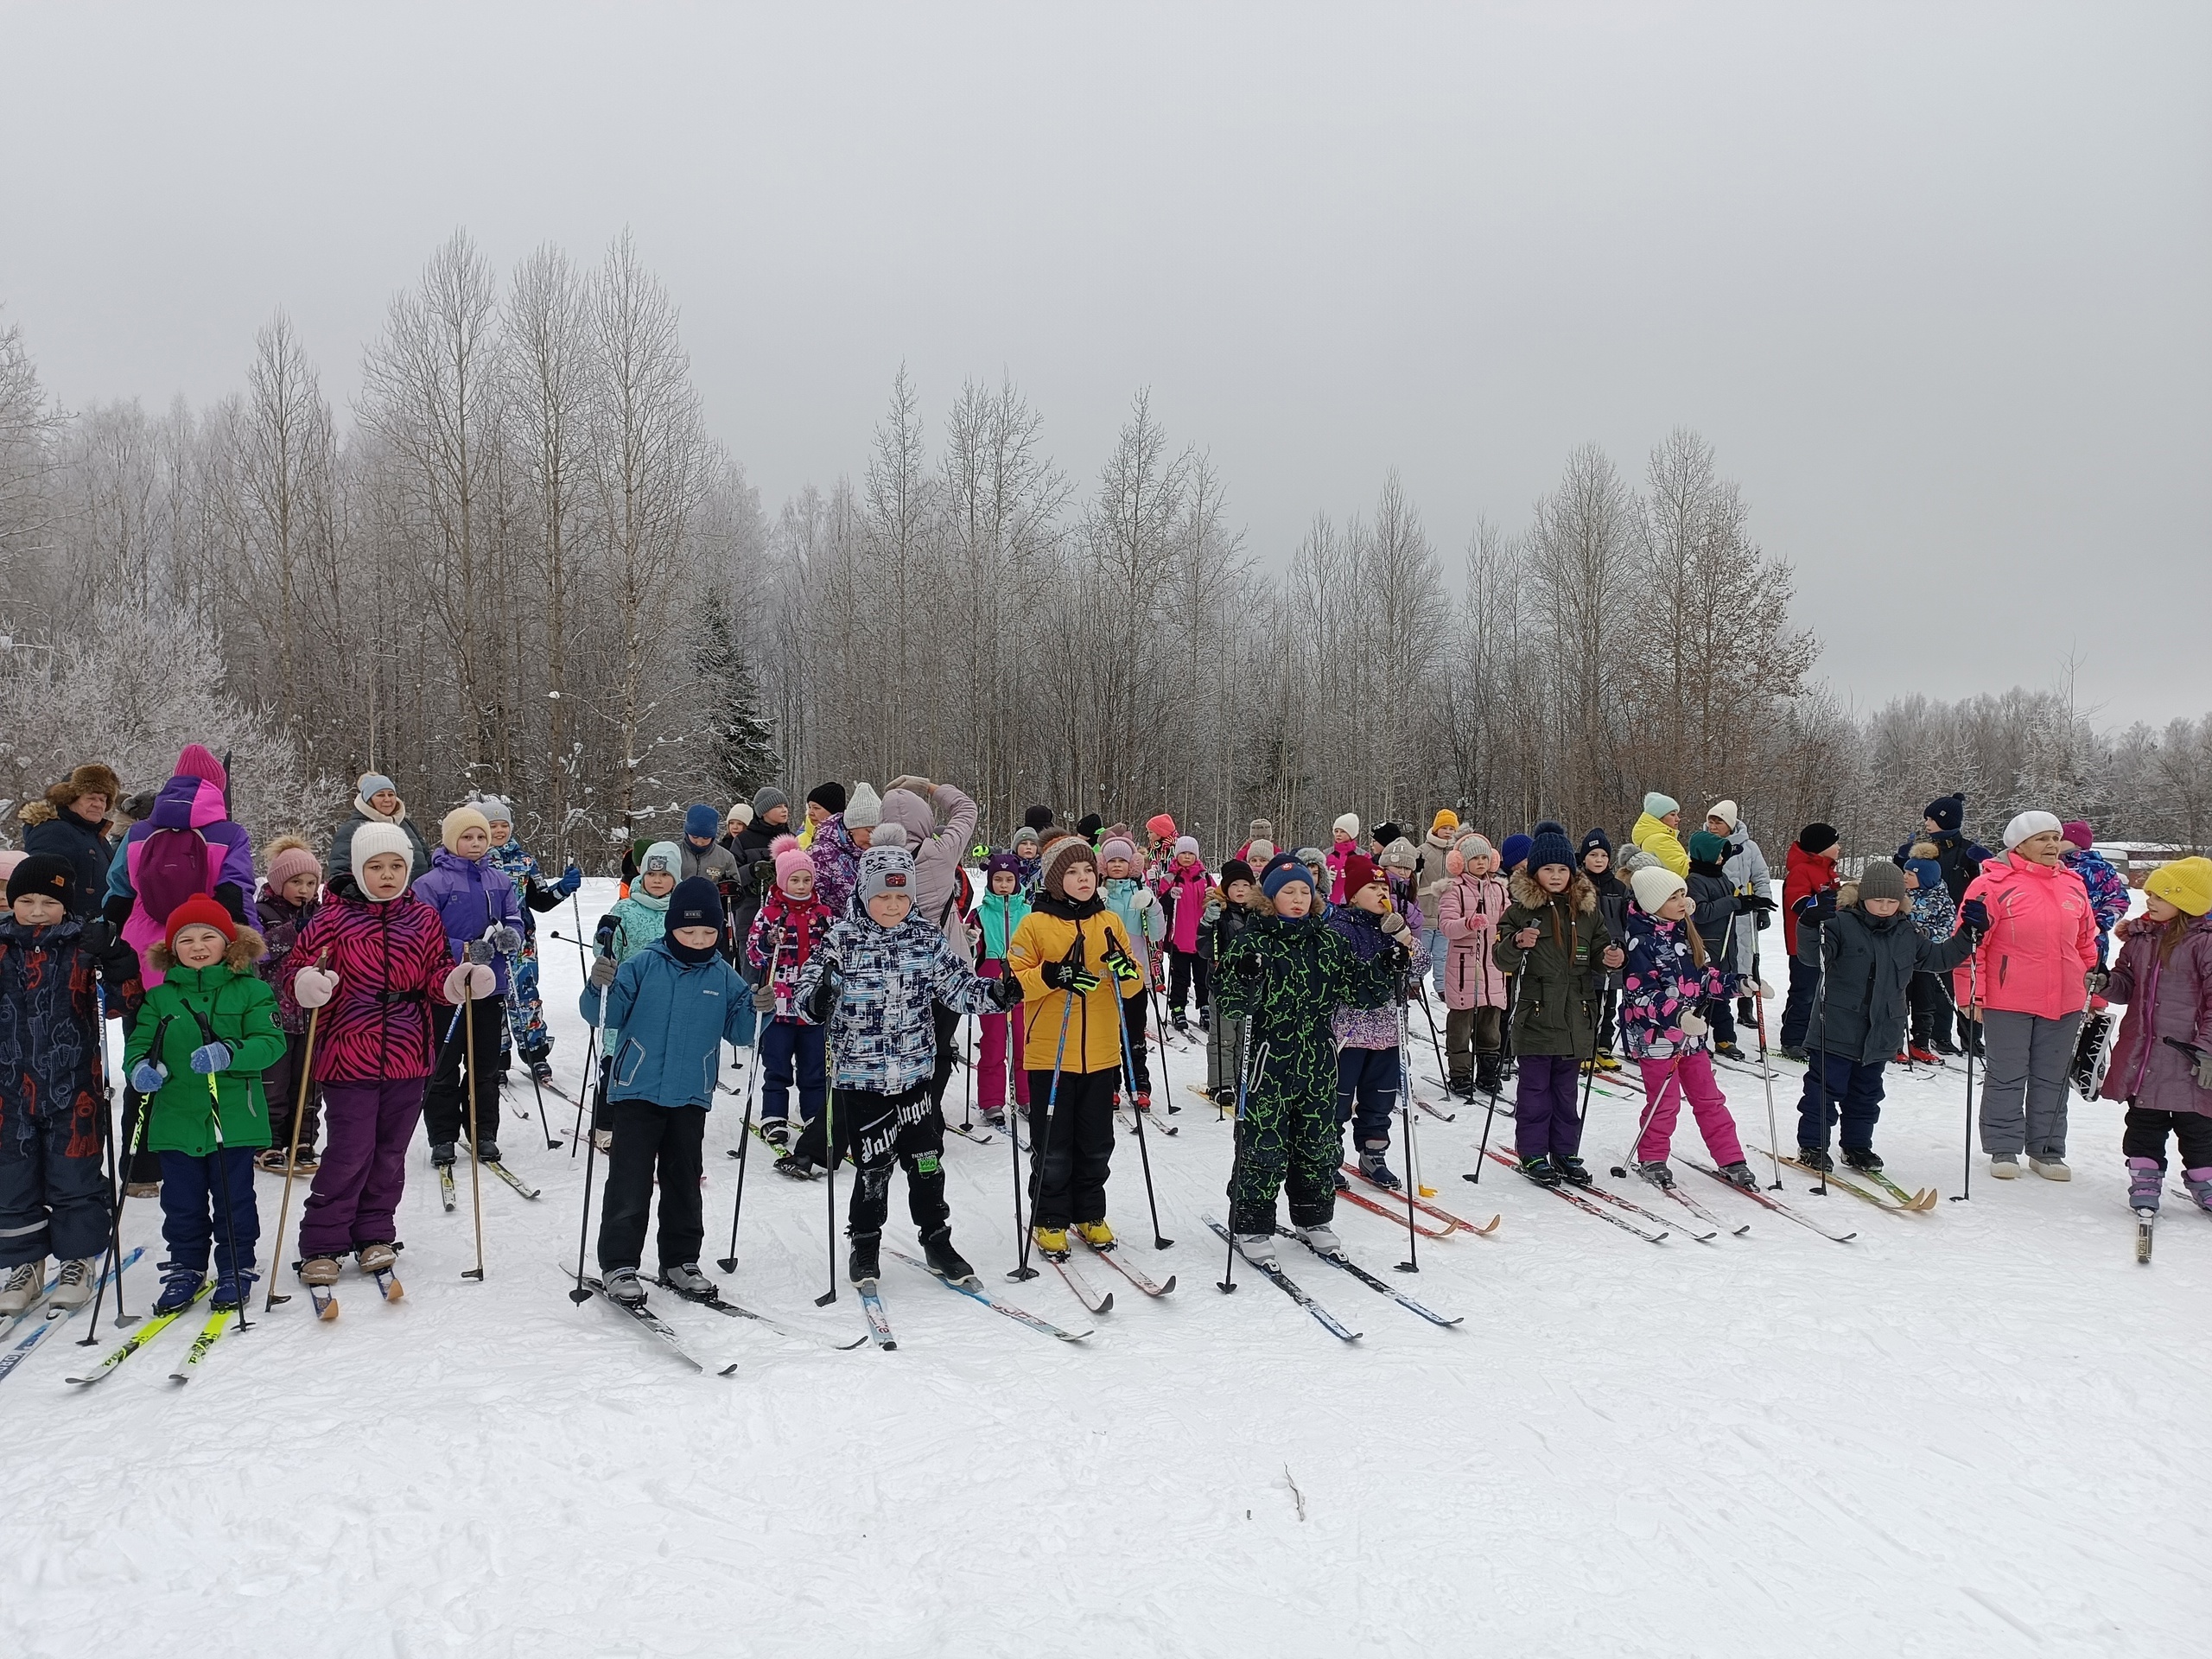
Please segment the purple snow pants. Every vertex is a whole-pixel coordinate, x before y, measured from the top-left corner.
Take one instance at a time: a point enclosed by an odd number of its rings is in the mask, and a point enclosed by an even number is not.
[[[395,1211],[404,1190],[405,1157],[422,1112],[426,1077],[323,1084],[327,1145],[300,1223],[299,1245],[303,1255],[338,1255],[366,1243],[396,1240]]]
[[[1577,1106],[1580,1067],[1573,1056],[1518,1055],[1515,1109],[1516,1151],[1522,1159],[1578,1155],[1581,1128]]]

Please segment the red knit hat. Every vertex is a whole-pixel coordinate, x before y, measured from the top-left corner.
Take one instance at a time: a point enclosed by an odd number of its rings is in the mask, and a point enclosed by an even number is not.
[[[1344,861],[1343,890],[1347,900],[1363,888],[1384,878],[1375,861],[1366,854],[1352,854]]]
[[[211,896],[201,894],[189,898],[172,911],[167,924],[164,941],[173,952],[178,934],[188,926],[200,925],[212,927],[222,934],[226,942],[234,942],[238,936],[238,925],[227,910]]]

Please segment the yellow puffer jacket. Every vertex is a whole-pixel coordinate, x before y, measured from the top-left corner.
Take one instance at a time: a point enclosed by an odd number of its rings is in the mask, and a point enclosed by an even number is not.
[[[1126,931],[1113,912],[1096,897],[1076,906],[1040,894],[1036,907],[1017,927],[1006,958],[1025,992],[1025,1069],[1050,1071],[1058,1062],[1065,1073],[1086,1073],[1116,1070],[1123,1061],[1120,997],[1144,995],[1143,980],[1120,985],[1105,962],[1109,944],[1135,958]],[[1078,963],[1099,977],[1100,983],[1084,996],[1047,988],[1041,975],[1047,963],[1068,959],[1080,940]],[[1061,1043],[1064,1019],[1065,1022],[1065,1049]]]
[[[1647,812],[1640,816],[1631,832],[1632,842],[1658,860],[1663,867],[1681,879],[1688,880],[1690,861],[1686,849],[1675,832],[1662,821]]]

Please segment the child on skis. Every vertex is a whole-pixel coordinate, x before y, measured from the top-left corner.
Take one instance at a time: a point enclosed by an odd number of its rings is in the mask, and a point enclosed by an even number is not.
[[[320,908],[322,867],[300,837],[284,836],[271,845],[264,880],[256,900],[267,952],[257,966],[257,975],[275,991],[296,966],[294,950],[298,934]],[[320,1132],[320,1094],[309,1082],[302,1103],[300,1091],[307,1020],[296,1004],[287,1008],[279,995],[277,1020],[287,1041],[284,1052],[264,1071],[261,1082],[270,1111],[271,1145],[257,1159],[258,1168],[284,1173],[292,1146],[295,1111],[299,1109],[297,1171],[311,1174],[318,1165],[315,1149]]]
[[[1124,1044],[1130,1041],[1122,1010],[1144,995],[1145,982],[1127,926],[1099,893],[1098,860],[1084,840],[1071,836],[1055,841],[1045,849],[1039,897],[1015,933],[1007,960],[1023,996],[1031,1103],[1033,1236],[1046,1255],[1065,1255],[1070,1226],[1096,1248],[1111,1245],[1114,1235],[1106,1220],[1106,1188],[1113,1146],[1116,1083],[1122,1072]]]
[[[1448,879],[1440,902],[1440,927],[1447,946],[1445,971],[1446,1032],[1449,1086],[1453,1094],[1471,1101],[1478,1090],[1494,1096],[1502,1086],[1501,1037],[1507,993],[1506,979],[1491,956],[1498,922],[1510,905],[1506,883],[1491,873],[1495,850],[1485,837],[1470,829],[1462,830],[1445,860]]]
[[[740,1043],[740,1012],[753,1013],[748,988],[721,951],[727,918],[713,880],[698,874],[678,882],[664,905],[663,937],[632,952],[606,987],[588,978],[578,1000],[583,1019],[622,1033],[603,1108],[610,1129],[609,1160],[597,1255],[606,1295],[624,1307],[643,1307],[647,1296],[638,1274],[654,1190],[659,1190],[657,1244],[660,1283],[690,1300],[715,1301],[719,1290],[698,1267],[703,1230],[701,1198],[704,1126],[721,1070],[721,1045]]]
[[[1592,829],[1578,846],[1581,870],[1597,894],[1599,913],[1611,938],[1625,940],[1630,893],[1625,877],[1613,868],[1613,845],[1603,827]],[[1599,1018],[1598,1048],[1591,1064],[1597,1071],[1610,1072],[1619,1070],[1620,1061],[1613,1055],[1620,991],[1620,974],[1605,975]],[[1630,843],[1630,850],[1658,867],[1658,861]]]
[[[594,958],[587,977],[602,991],[613,984],[619,966],[664,936],[667,903],[681,877],[682,854],[672,840],[650,843],[637,858],[637,874],[627,893],[600,918],[594,928]],[[601,1033],[598,1097],[603,1113],[610,1060],[619,1043],[619,1031],[608,1027]],[[601,1114],[594,1113],[594,1128],[605,1151],[609,1128]]]
[[[1956,931],[1957,910],[1942,875],[1936,847],[1931,841],[1916,842],[1903,865],[1914,924],[1933,942],[1944,942]],[[1938,1051],[1957,1052],[1949,1039],[1954,1027],[1954,1012],[1948,978],[1941,974],[1922,973],[1914,975],[1910,991],[1910,1035],[1902,1059],[1922,1064],[1940,1064]]]
[[[396,1211],[404,1190],[405,1154],[421,1115],[442,1014],[465,997],[489,998],[495,984],[486,965],[453,963],[438,913],[409,891],[414,844],[399,824],[371,822],[359,826],[349,842],[350,870],[331,879],[317,912],[301,929],[293,947],[294,970],[278,983],[280,1007],[306,1010],[315,1017],[314,1081],[323,1096],[327,1141],[301,1219],[299,1277],[313,1289],[335,1284],[341,1255],[352,1250],[363,1274],[374,1274],[392,1268],[397,1253]]]
[[[981,935],[977,973],[984,978],[996,980],[1010,977],[1009,952],[1015,934],[1032,910],[1025,893],[1022,861],[1014,853],[994,852],[985,863],[986,891],[976,909]],[[1009,1088],[1014,1103],[1026,1112],[1031,1103],[1027,1070],[1021,1060],[1025,1042],[1023,1012],[1019,1004],[1010,1011],[986,1014],[982,1018],[977,1091],[985,1122],[1002,1128]]]
[[[512,983],[506,963],[521,947],[520,913],[513,884],[488,859],[492,839],[488,821],[476,807],[463,805],[448,813],[441,823],[441,847],[432,856],[432,869],[413,884],[416,896],[439,913],[454,961],[490,966],[493,977],[493,998],[468,1003],[444,1039],[435,1071],[424,1097],[423,1110],[434,1165],[451,1166],[460,1135],[474,1131],[476,1158],[484,1162],[499,1162],[499,1077],[506,996]],[[461,1018],[470,1022],[466,1033],[457,1024]]]
[[[1390,907],[1388,878],[1369,856],[1355,853],[1344,861],[1346,902],[1330,912],[1322,925],[1343,940],[1363,967],[1381,963],[1393,971],[1385,985],[1365,984],[1361,1000],[1343,1002],[1331,1014],[1330,1030],[1337,1048],[1337,1117],[1340,1134],[1351,1125],[1359,1173],[1375,1185],[1395,1191],[1402,1185],[1387,1163],[1391,1123],[1402,1084],[1400,1022],[1403,979],[1411,969],[1411,942],[1420,936],[1404,915]],[[1340,1170],[1332,1173],[1336,1185],[1345,1185]]]
[[[1096,849],[1103,880],[1100,887],[1105,903],[1120,921],[1141,978],[1139,994],[1123,998],[1120,1007],[1128,1029],[1128,1087],[1136,1110],[1151,1110],[1151,1082],[1147,1039],[1147,999],[1144,992],[1151,982],[1154,949],[1166,934],[1165,916],[1159,899],[1138,880],[1137,853],[1133,842],[1124,836],[1109,835]]]
[[[1688,836],[1687,891],[1693,906],[1692,924],[1701,938],[1704,955],[1714,963],[1725,980],[1724,992],[1697,1012],[1710,1025],[1713,1052],[1729,1059],[1742,1058],[1737,1041],[1732,1004],[1736,979],[1732,968],[1737,957],[1738,932],[1739,914],[1755,911],[1756,902],[1750,895],[1739,894],[1724,867],[1729,851],[1725,837],[1702,828]]]
[[[849,1277],[855,1285],[876,1279],[893,1165],[906,1171],[910,1210],[931,1269],[952,1281],[973,1278],[974,1270],[952,1245],[942,1160],[943,1124],[928,1096],[935,1058],[934,1003],[975,1014],[1004,1010],[1020,999],[1022,986],[977,977],[934,922],[913,914],[914,861],[903,846],[874,846],[861,856],[854,896],[857,913],[837,923],[800,972],[797,1001],[809,1022],[828,1025],[832,1058],[830,1159],[849,1150],[857,1172],[849,1213]]]
[[[522,944],[511,957],[512,993],[506,1000],[508,1030],[514,1051],[542,1088],[555,1086],[549,1055],[554,1041],[545,1023],[539,980],[535,914],[551,912],[581,886],[582,870],[571,861],[557,880],[547,881],[538,863],[517,838],[512,805],[499,797],[486,797],[479,804],[487,822],[490,841],[486,861],[507,875],[516,892]]]
[[[259,1225],[253,1185],[256,1152],[269,1146],[271,1127],[261,1075],[286,1049],[273,992],[252,970],[266,948],[258,932],[238,925],[224,906],[205,895],[189,899],[171,913],[164,938],[148,950],[164,981],[149,990],[124,1055],[134,1085],[146,1101],[145,1146],[161,1157],[164,1241],[168,1248],[156,1313],[176,1312],[188,1306],[201,1288],[213,1239],[217,1272],[211,1306],[219,1310],[240,1307],[253,1281]]]
[[[74,870],[69,860],[48,853],[17,856],[7,876],[8,915],[0,920],[0,1316],[22,1313],[39,1299],[49,1255],[62,1262],[53,1305],[73,1309],[92,1299],[111,1222],[110,1189],[101,1158],[108,1130],[103,1013],[118,1020],[141,1006],[137,953],[119,940],[98,947],[86,939],[86,922],[69,913]]]
[[[1039,887],[1041,857],[1040,830],[1024,824],[1014,835],[1010,844],[1010,853],[1016,859],[1019,891],[1026,899],[1033,899]]]
[[[1516,1145],[1522,1173],[1544,1185],[1588,1185],[1592,1180],[1578,1152],[1583,1126],[1576,1102],[1580,1062],[1594,1054],[1603,975],[1624,966],[1624,953],[1608,934],[1590,883],[1576,868],[1573,849],[1564,835],[1549,830],[1532,838],[1525,870],[1509,884],[1513,903],[1498,923],[1492,956],[1497,967],[1517,977],[1511,1034],[1516,1060]]]
[[[1174,838],[1167,861],[1154,886],[1165,911],[1169,967],[1167,1007],[1177,1031],[1187,1031],[1186,1001],[1195,983],[1200,1029],[1208,1029],[1210,995],[1207,963],[1198,949],[1198,934],[1211,880],[1201,861],[1199,844],[1194,837],[1185,835]]]
[[[1324,858],[1328,887],[1325,895],[1332,904],[1341,904],[1344,899],[1344,874],[1347,860],[1357,851],[1360,822],[1357,814],[1347,812],[1335,820],[1332,827],[1332,843]]]
[[[1835,1166],[1827,1148],[1829,1128],[1839,1121],[1843,1161],[1853,1168],[1876,1172],[1884,1166],[1871,1141],[1884,1094],[1884,1067],[1904,1043],[1908,1017],[1909,984],[1915,973],[1948,971],[1971,955],[1980,935],[1970,919],[1947,942],[1933,942],[1916,928],[1907,907],[1904,872],[1892,861],[1874,859],[1856,882],[1822,890],[1799,899],[1796,920],[1797,960],[1811,970],[1815,982],[1805,1039],[1809,1056],[1800,1108],[1797,1159],[1823,1173]]]
[[[2212,1211],[2212,861],[2192,856],[2160,867],[2145,880],[2145,907],[2141,917],[2121,926],[2122,947],[2102,994],[2127,1006],[2100,1093],[2103,1098],[2127,1103],[2122,1147],[2130,1177],[2129,1205],[2139,1211],[2157,1209],[2166,1166],[2166,1136],[2173,1135],[2189,1195],[2202,1208]]]
[[[1811,1018],[1817,973],[1800,953],[1798,917],[1807,899],[1834,892],[1838,884],[1837,859],[1840,840],[1833,825],[1817,820],[1805,825],[1788,851],[1783,890],[1784,944],[1789,961],[1787,997],[1779,1032],[1778,1052],[1783,1058],[1802,1062],[1806,1058],[1806,1032]]]
[[[1341,935],[1322,925],[1313,873],[1294,855],[1280,855],[1262,871],[1261,887],[1268,906],[1223,953],[1217,995],[1224,1022],[1245,1022],[1244,1049],[1252,1067],[1236,1131],[1236,1155],[1229,1186],[1230,1228],[1246,1258],[1262,1266],[1275,1262],[1276,1195],[1287,1191],[1292,1228],[1298,1236],[1323,1255],[1341,1251],[1332,1227],[1342,1140],[1336,1109],[1338,1083],[1331,1022],[1338,1007],[1373,1006],[1388,997],[1408,957],[1403,950],[1388,950],[1363,963]]]
[[[1252,902],[1258,891],[1255,871],[1243,858],[1227,860],[1220,873],[1219,885],[1211,890],[1200,921],[1198,950],[1209,969],[1208,993],[1217,1005],[1219,964],[1224,950],[1247,928],[1254,915]],[[1223,1020],[1214,1017],[1207,1026],[1205,1097],[1218,1103],[1233,1099],[1240,1053],[1236,1037]]]
[[[1620,1022],[1624,1047],[1639,1066],[1648,1103],[1634,1155],[1639,1175],[1662,1188],[1675,1185],[1667,1158],[1682,1102],[1687,1096],[1707,1147],[1722,1173],[1738,1187],[1755,1190],[1758,1180],[1745,1161],[1735,1126],[1714,1075],[1710,1026],[1701,1008],[1726,995],[1729,976],[1712,957],[1694,919],[1694,904],[1684,880],[1656,862],[1631,876],[1632,903],[1627,910]]]
[[[827,1089],[823,1027],[803,1020],[796,1001],[799,973],[826,938],[834,918],[816,895],[812,861],[793,836],[782,835],[772,842],[773,886],[759,907],[747,938],[746,959],[759,988],[753,995],[753,1007],[767,1023],[759,1037],[759,1063],[763,1066],[761,1136],[780,1154],[792,1143],[787,1104],[796,1070],[802,1124],[810,1124],[820,1116]]]

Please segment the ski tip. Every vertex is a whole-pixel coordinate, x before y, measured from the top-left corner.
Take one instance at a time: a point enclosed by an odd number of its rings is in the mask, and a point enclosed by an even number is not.
[[[335,1298],[332,1298],[316,1309],[317,1319],[321,1322],[332,1322],[337,1319],[340,1310],[340,1305]]]
[[[1171,1274],[1166,1281],[1161,1286],[1159,1294],[1165,1295],[1173,1293],[1176,1287],[1177,1282],[1176,1275]]]

